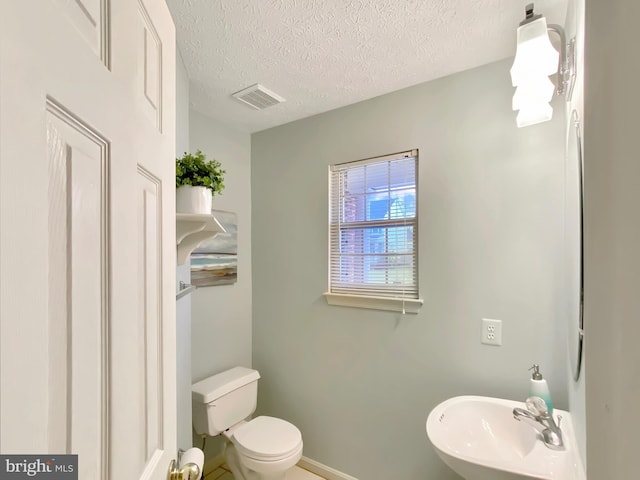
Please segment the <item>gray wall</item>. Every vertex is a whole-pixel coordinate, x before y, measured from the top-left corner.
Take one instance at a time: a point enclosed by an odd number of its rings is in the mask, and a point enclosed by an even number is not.
[[[185,296],[178,300],[176,304],[177,376],[177,431],[178,448],[187,449],[192,446],[191,383],[191,309],[190,296]],[[177,69],[176,76],[176,156],[180,156],[189,149],[189,81],[183,61],[178,50],[176,49],[177,54],[176,65]],[[189,264],[176,267],[177,282],[190,283],[190,277]]]
[[[435,455],[425,433],[425,418],[436,404],[454,395],[477,394],[524,400],[528,393],[530,364],[537,362],[548,379],[556,407],[567,408],[567,371],[562,269],[564,170],[564,123],[562,103],[556,103],[554,121],[523,129],[516,129],[508,60],[475,69],[252,135],[253,315],[253,361],[262,374],[259,393],[259,412],[290,420],[302,430],[306,456],[363,480],[457,479]],[[331,164],[411,149],[420,149],[420,290],[426,304],[416,316],[328,306],[321,295],[327,288],[327,167]],[[503,319],[503,347],[480,345],[480,324],[483,317]]]
[[[238,218],[238,279],[237,284],[199,288],[192,296],[192,349],[191,356],[193,382],[197,381],[231,367],[239,365],[251,367],[252,357],[251,326],[252,296],[251,195],[250,137],[248,133],[236,131],[191,109],[190,116],[190,151],[202,150],[208,157],[218,159],[226,171],[225,180],[225,189],[221,195],[214,196],[213,209],[235,211]],[[207,458],[220,451],[221,443],[218,439],[208,440]],[[201,445],[199,438],[196,445]]]
[[[640,423],[640,349],[637,344],[640,337],[640,303],[638,299],[640,284],[640,218],[638,214],[640,202],[640,165],[637,142],[638,130],[640,59],[637,50],[637,20],[640,16],[640,3],[623,0],[586,0],[585,151],[585,268],[585,322],[587,374],[586,383],[588,475],[592,479],[630,479],[638,477],[638,427]]]

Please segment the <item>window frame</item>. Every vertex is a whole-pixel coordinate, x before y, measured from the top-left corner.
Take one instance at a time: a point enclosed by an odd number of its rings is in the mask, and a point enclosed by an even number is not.
[[[419,154],[418,149],[388,155],[378,156],[356,161],[330,165],[328,169],[328,182],[329,186],[328,197],[328,289],[323,295],[329,305],[382,310],[406,313],[417,313],[423,304],[419,294],[418,238],[419,218]],[[385,228],[404,227],[411,226],[413,229],[412,248],[411,255],[413,257],[412,268],[413,283],[406,293],[404,287],[395,289],[387,284],[383,287],[384,295],[373,295],[370,290],[376,290],[374,283],[363,291],[355,287],[351,290],[342,282],[335,290],[331,281],[341,274],[334,271],[340,261],[336,259],[334,253],[336,246],[340,244],[343,230],[340,226],[341,211],[333,212],[337,208],[341,210],[345,196],[340,187],[338,192],[335,191],[335,176],[346,170],[350,170],[365,165],[382,164],[411,157],[414,161],[415,215],[407,223],[407,218],[403,217],[397,221],[390,221],[393,219],[377,220],[366,219],[361,221],[348,222],[352,229],[354,225],[362,224],[363,229],[375,228],[376,222]],[[387,192],[391,192],[393,187],[388,179],[387,184]],[[365,187],[362,194],[366,198],[367,192]],[[364,205],[365,212],[368,207],[366,199]],[[394,289],[399,295],[391,296]],[[386,251],[385,256],[395,253]],[[366,259],[366,254],[363,250],[362,257]],[[364,251],[365,240],[362,245]],[[386,235],[390,234],[387,229]]]

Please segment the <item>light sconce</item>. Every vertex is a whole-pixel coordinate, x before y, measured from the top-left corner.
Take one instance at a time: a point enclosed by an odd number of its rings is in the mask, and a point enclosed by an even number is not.
[[[513,86],[517,88],[513,97],[512,108],[519,111],[517,118],[518,128],[550,120],[553,112],[550,102],[555,91],[560,95],[565,95],[568,100],[571,96],[575,75],[575,56],[574,52],[575,38],[567,45],[564,31],[561,26],[552,24],[547,25],[546,19],[541,15],[534,15],[534,5],[530,4],[525,7],[526,17],[520,24],[517,30],[517,50],[513,65],[510,72]],[[560,52],[556,51],[549,38],[548,31],[556,32],[560,38]],[[558,72],[557,88],[551,81],[549,76]]]

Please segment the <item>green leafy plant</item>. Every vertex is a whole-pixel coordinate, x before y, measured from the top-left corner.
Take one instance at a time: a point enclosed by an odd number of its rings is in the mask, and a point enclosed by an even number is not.
[[[194,154],[186,153],[180,158],[176,160],[176,188],[184,185],[197,186],[203,186],[210,189],[213,195],[221,192],[224,188],[223,178],[226,171],[221,168],[220,162],[213,160],[207,161],[206,155],[198,149]]]

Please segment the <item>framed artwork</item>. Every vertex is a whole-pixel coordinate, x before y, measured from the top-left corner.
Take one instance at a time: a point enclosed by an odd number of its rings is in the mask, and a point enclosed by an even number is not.
[[[199,287],[233,284],[237,282],[237,215],[233,212],[217,210],[213,210],[212,213],[224,229],[226,233],[219,233],[212,239],[203,241],[191,254],[191,283]]]

